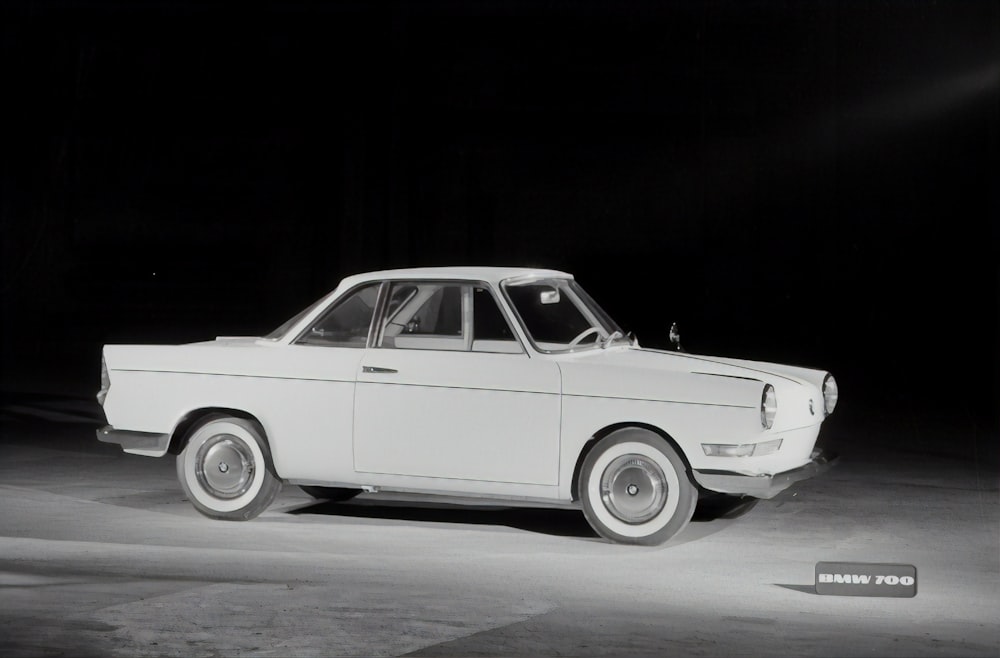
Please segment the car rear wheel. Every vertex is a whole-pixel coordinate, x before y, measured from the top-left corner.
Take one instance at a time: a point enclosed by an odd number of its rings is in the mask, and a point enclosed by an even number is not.
[[[353,498],[362,492],[360,489],[334,487],[314,486],[308,486],[300,485],[301,489],[313,498],[335,502],[342,502]]]
[[[697,491],[689,479],[685,465],[674,449],[663,438],[652,432],[638,428],[626,428],[614,432],[600,440],[586,456],[579,475],[578,488],[585,516],[596,532],[604,538],[619,543],[649,545],[662,544],[682,531],[691,519],[697,502]]]
[[[210,416],[191,431],[185,448],[177,458],[176,463],[179,480],[190,501],[199,512],[213,519],[228,520],[250,520],[262,513],[271,503],[281,488],[281,483],[274,473],[267,445],[262,431],[256,423],[244,419],[225,416]]]

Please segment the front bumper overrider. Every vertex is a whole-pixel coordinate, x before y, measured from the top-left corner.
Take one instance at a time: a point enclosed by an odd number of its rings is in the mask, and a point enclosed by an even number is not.
[[[752,476],[727,471],[713,470],[692,470],[693,477],[702,488],[712,491],[729,494],[745,495],[763,499],[772,498],[799,481],[811,478],[829,469],[837,459],[837,455],[825,451],[814,450],[809,462],[801,467],[777,474]]]

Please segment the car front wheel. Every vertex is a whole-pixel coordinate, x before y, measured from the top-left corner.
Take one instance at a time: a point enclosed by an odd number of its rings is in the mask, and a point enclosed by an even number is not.
[[[176,460],[178,478],[188,498],[197,510],[210,518],[224,520],[250,520],[262,513],[271,503],[281,488],[281,482],[274,474],[267,445],[260,427],[248,420],[225,416],[211,416],[191,431],[186,446]]]
[[[586,456],[579,475],[578,488],[586,519],[598,534],[611,541],[629,544],[656,545],[664,543],[685,528],[692,516],[697,503],[697,491],[689,479],[685,465],[674,449],[663,438],[652,432],[637,428],[626,428],[614,432],[600,440]]]

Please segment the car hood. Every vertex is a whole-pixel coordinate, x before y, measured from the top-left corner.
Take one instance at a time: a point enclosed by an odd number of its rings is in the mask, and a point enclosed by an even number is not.
[[[705,404],[734,407],[759,408],[764,384],[774,386],[781,409],[796,408],[795,420],[787,414],[783,414],[786,421],[808,424],[819,420],[808,410],[822,404],[821,389],[825,371],[778,364],[630,347],[591,350],[563,356],[559,361],[563,377],[563,394],[603,398],[618,398],[692,404]]]
[[[623,349],[591,350],[572,354],[573,363],[629,368],[650,369],[662,371],[703,374],[747,379],[775,385],[780,381],[803,385],[821,386],[827,371],[772,363],[652,349],[631,347]]]

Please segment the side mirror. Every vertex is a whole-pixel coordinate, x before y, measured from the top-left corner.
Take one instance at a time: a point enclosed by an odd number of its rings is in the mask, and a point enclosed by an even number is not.
[[[681,345],[679,328],[676,322],[673,322],[669,330],[669,340],[673,349],[677,351],[684,351]]]

